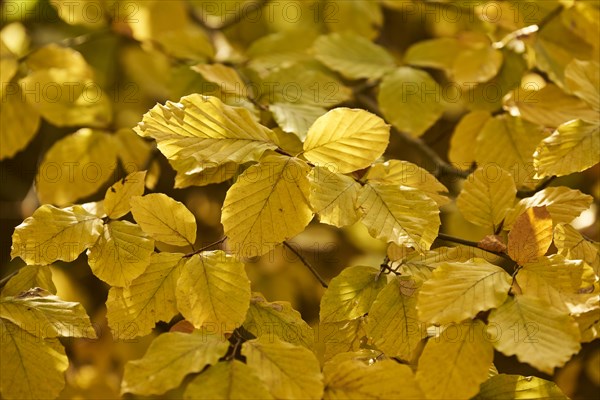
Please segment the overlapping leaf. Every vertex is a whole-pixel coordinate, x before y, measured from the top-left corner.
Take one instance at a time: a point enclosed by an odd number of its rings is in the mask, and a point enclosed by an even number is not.
[[[52,280],[52,273],[49,266],[26,265],[18,271],[18,273],[7,282],[1,292],[2,297],[15,296],[30,289],[38,287],[46,290],[51,293],[56,294],[56,288]]]
[[[352,177],[333,172],[326,168],[322,167],[314,167],[308,175],[310,182],[310,203],[315,213],[318,215],[320,222],[340,227],[351,225],[355,223],[359,217],[356,208],[357,204],[358,193],[361,187]]]
[[[529,208],[516,219],[508,236],[508,255],[520,265],[533,261],[542,256],[546,253],[552,242],[553,231],[552,230],[552,218],[545,206]]]
[[[120,218],[129,212],[131,208],[130,199],[135,196],[142,196],[144,191],[146,171],[139,171],[128,175],[111,186],[106,192],[104,202],[104,208],[107,215],[112,219]]]

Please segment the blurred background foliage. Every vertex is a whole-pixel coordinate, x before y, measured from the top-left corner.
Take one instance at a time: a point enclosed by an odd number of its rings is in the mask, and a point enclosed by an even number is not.
[[[122,135],[121,162],[98,190],[77,199],[78,203],[101,199],[107,187],[133,169],[149,169],[151,191],[163,192],[184,203],[197,216],[199,246],[221,238],[220,208],[231,181],[203,187],[174,188],[175,173],[164,157],[130,130],[156,102],[175,101],[186,94],[203,93],[229,97],[190,66],[216,62],[237,66],[249,76],[267,74],[274,68],[297,65],[331,74],[311,56],[309,49],[318,34],[351,30],[387,48],[400,66],[410,45],[431,38],[454,37],[500,40],[516,30],[553,18],[541,32],[523,36],[510,43],[522,56],[523,64],[506,75],[526,87],[531,82],[543,83],[575,57],[598,60],[598,2],[544,1],[527,2],[509,1],[482,2],[362,1],[279,1],[261,9],[256,2],[232,1],[92,1],[3,1],[2,6],[2,41],[19,60],[50,43],[78,51],[86,61],[78,65],[73,56],[55,52],[39,62],[64,64],[65,81],[91,80],[101,88],[105,101],[97,103],[94,110],[75,109],[73,115],[81,121],[62,123],[60,119],[72,105],[45,110],[37,133],[22,150],[0,162],[1,187],[0,279],[22,266],[22,260],[10,261],[11,236],[15,226],[31,215],[41,202],[33,184],[41,161],[52,145],[81,127],[95,127]],[[72,362],[67,373],[67,386],[61,398],[118,398],[120,378],[125,361],[141,357],[152,338],[146,337],[127,342],[113,342],[104,317],[108,286],[92,275],[84,255],[71,264],[55,263],[51,269],[61,299],[82,302],[101,334],[98,341],[63,339]],[[292,241],[328,281],[345,267],[362,263],[378,265],[386,255],[386,244],[371,238],[365,228],[358,224],[342,230],[315,222]],[[323,289],[298,259],[280,249],[246,265],[254,290],[263,293],[268,300],[288,300],[312,326],[316,323]],[[583,345],[583,350],[551,378],[573,399],[594,398],[600,388],[600,353],[597,341]],[[594,240],[599,240],[597,200],[600,196],[599,165],[586,171],[557,179],[551,184],[568,186],[594,196],[596,203],[575,222],[575,226]],[[461,102],[446,102],[442,117],[420,138],[446,160],[453,129],[470,108]],[[465,220],[451,203],[442,209],[442,226],[446,233],[476,241],[488,233]],[[393,135],[385,157],[411,161],[433,172],[437,165],[403,136]],[[500,372],[542,376],[537,370],[497,353],[495,364]],[[253,109],[267,126],[276,126],[269,113],[261,109],[260,97],[255,104],[238,104]],[[441,180],[455,195],[460,189],[461,179],[445,175]],[[440,84],[449,79],[438,68],[427,70]],[[548,54],[548,62],[557,68],[540,71],[540,54]],[[341,105],[364,107],[352,96]],[[509,101],[491,107],[494,113],[510,107]],[[169,329],[167,323],[157,327],[157,331]],[[16,73],[23,77],[30,72],[22,69]],[[544,51],[535,52],[532,46],[541,46]],[[243,15],[239,20],[231,21],[234,15]],[[32,113],[24,118],[40,118]],[[182,393],[169,393],[174,399]],[[3,141],[7,128],[3,122]],[[282,76],[293,82],[294,76]]]

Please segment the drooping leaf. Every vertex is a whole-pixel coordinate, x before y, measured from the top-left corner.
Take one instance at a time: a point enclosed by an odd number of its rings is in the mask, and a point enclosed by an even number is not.
[[[320,318],[321,322],[339,322],[361,317],[368,312],[373,302],[379,293],[386,285],[386,280],[384,276],[379,276],[379,270],[373,267],[361,266],[353,266],[345,269],[336,277],[331,281],[321,300],[320,311]]]
[[[152,254],[150,258],[150,263],[144,272],[125,288],[117,287],[111,287],[108,293],[108,297],[106,302],[108,323],[113,332],[115,339],[125,338],[130,339],[137,336],[143,336],[149,334],[159,320],[167,322],[178,313],[176,302],[176,285],[180,274],[182,254],[161,252]]]
[[[573,120],[559,126],[553,134],[542,141],[538,146],[534,155],[534,165],[537,172],[535,176],[541,178],[554,175],[561,176],[585,170],[600,162],[600,125],[598,122],[594,123],[590,123],[580,120]]]
[[[325,114],[327,111],[324,107],[303,104],[289,103],[274,103],[269,105],[269,109],[273,114],[275,120],[283,131],[296,134],[300,139],[304,139],[309,129],[318,118]]]
[[[378,79],[395,68],[395,62],[392,56],[383,48],[373,43],[369,40],[357,34],[348,31],[343,33],[333,33],[319,37],[315,42],[313,46],[315,57],[329,68],[338,72],[348,79],[359,79],[363,78]]]
[[[516,219],[508,235],[508,255],[520,265],[524,265],[529,262],[534,261],[546,253],[552,242],[553,231],[552,230],[552,218],[545,206],[541,206],[528,209]]]
[[[385,288],[381,290],[370,308],[367,322],[366,329],[375,346],[390,357],[398,357],[404,360],[411,360],[411,355],[419,343],[427,334],[425,324],[419,321],[416,308],[418,287],[415,281],[409,277],[397,277],[390,281]]]
[[[309,203],[309,182],[307,176],[309,169],[306,163],[299,159],[277,155],[268,155],[263,158],[259,164],[252,166],[245,171],[228,191],[223,204],[221,221],[225,232],[229,239],[229,244],[234,253],[249,257],[263,254],[272,249],[272,246],[298,234],[307,226],[313,216]]]
[[[474,146],[464,145],[467,143],[475,143],[479,134],[483,127],[492,116],[488,111],[478,110],[465,115],[456,126],[450,142],[450,149],[448,155],[449,160],[455,164],[459,169],[467,169],[476,159]]]
[[[269,339],[265,337],[245,342],[242,346],[242,353],[246,358],[246,363],[255,373],[267,388],[274,398],[291,398],[320,399],[323,394],[323,383],[319,363],[314,354],[304,347],[291,344],[275,338]]]
[[[277,337],[282,340],[290,343],[304,346],[310,349],[313,345],[314,339],[314,334],[312,329],[302,318],[299,312],[293,309],[289,302],[269,302],[259,293],[254,293],[250,300],[250,306],[245,320],[243,324],[244,328],[257,337],[265,336],[272,337]]]
[[[0,349],[0,391],[5,399],[23,400],[25,399],[32,400],[57,397],[65,385],[64,373],[67,369],[69,362],[63,347],[57,339],[41,339],[31,334],[29,330],[24,330],[9,321],[0,318],[0,332],[2,339],[2,345]]]
[[[516,355],[519,361],[528,363],[544,373],[552,374],[554,368],[564,365],[581,347],[579,330],[574,320],[567,313],[551,307],[542,300],[525,295],[521,295],[508,298],[504,304],[490,313],[489,317],[488,336],[497,339],[492,341],[497,350],[509,356]]]
[[[347,173],[367,167],[383,154],[389,142],[389,127],[380,117],[360,109],[337,108],[318,118],[308,131],[304,144],[304,156],[313,163],[320,166],[327,167],[336,172]]]
[[[574,59],[567,66],[565,70],[565,82],[568,89],[577,96],[585,101],[596,111],[600,111],[600,77],[600,64],[594,60],[586,61]]]
[[[273,397],[252,369],[247,365],[235,359],[228,362],[220,362],[214,365],[193,379],[188,385],[184,394],[184,399],[195,400],[269,400],[273,399]]]
[[[1,297],[16,296],[22,292],[37,287],[44,289],[51,293],[56,294],[56,288],[52,280],[52,273],[49,266],[26,265],[18,271],[18,273],[7,282],[1,292]]]
[[[132,393],[140,395],[157,395],[165,392],[180,385],[186,375],[190,373],[199,372],[207,365],[216,364],[219,358],[224,355],[228,347],[228,342],[224,339],[211,335],[206,332],[196,331],[192,333],[170,332],[159,335],[152,343],[141,359],[130,361],[126,364],[120,393]]]
[[[164,194],[160,193],[154,193],[139,197],[132,197],[130,201],[131,207],[131,211],[135,220],[145,232],[158,241],[170,244],[176,246],[192,246],[196,239],[196,223],[194,215],[187,209],[183,203],[176,201]]]
[[[500,306],[507,298],[511,280],[510,276],[501,268],[482,259],[476,258],[466,262],[450,262],[441,264],[433,271],[432,278],[426,281],[420,289],[417,305],[420,319],[427,322],[443,324],[453,322],[458,323],[468,318],[474,318],[479,312]]]
[[[50,203],[61,206],[68,204],[97,192],[100,187],[111,178],[116,167],[117,157],[113,137],[104,132],[84,128],[54,143],[45,155],[36,175],[37,194],[41,203]]]
[[[112,219],[120,218],[129,212],[131,208],[130,199],[135,196],[142,196],[144,191],[146,171],[139,171],[128,175],[111,186],[106,192],[104,202],[104,208],[107,215]]]
[[[199,64],[192,67],[193,70],[201,74],[207,81],[216,83],[221,92],[236,95],[241,99],[253,94],[248,92],[245,81],[240,76],[235,69],[222,64]]]
[[[190,257],[181,268],[176,290],[177,306],[182,315],[197,328],[201,328],[203,325],[218,326],[222,329],[232,331],[244,322],[250,301],[250,283],[246,275],[243,263],[236,260],[222,251],[211,251]]]
[[[401,67],[385,76],[381,83],[378,98],[378,102],[382,112],[388,121],[400,131],[409,133],[414,136],[420,136],[440,118],[444,110],[440,87],[427,72],[407,67]]]
[[[75,260],[82,251],[93,246],[102,231],[103,221],[87,211],[81,206],[77,205],[62,209],[49,205],[43,205],[34,212],[32,216],[24,220],[20,225],[16,227],[12,237],[11,258],[20,257],[29,265],[48,265],[55,261],[60,260],[69,262]]]
[[[490,228],[494,233],[504,219],[508,211],[513,205],[515,201],[517,190],[512,176],[507,172],[500,168],[480,167],[469,176],[465,182],[460,194],[457,199],[457,205],[461,213],[468,221],[480,226]]]
[[[492,344],[486,335],[485,324],[479,320],[472,320],[461,324],[453,324],[448,326],[437,336],[429,339],[419,360],[416,376],[417,381],[427,397],[433,399],[468,399],[478,393],[480,384],[488,378],[488,372],[493,361],[494,353]]]
[[[112,286],[121,287],[130,285],[133,280],[143,273],[150,262],[150,257],[154,249],[154,240],[148,237],[138,225],[125,221],[111,221],[104,225],[102,234],[98,241],[87,251],[88,261],[94,275]]]
[[[516,375],[498,374],[485,381],[481,386],[480,391],[474,400],[535,400],[539,399],[558,400],[564,400],[568,399],[554,382],[545,380],[534,376],[524,376]]]

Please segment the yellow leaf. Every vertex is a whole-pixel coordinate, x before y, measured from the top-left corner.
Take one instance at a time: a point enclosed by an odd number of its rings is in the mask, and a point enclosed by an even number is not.
[[[131,129],[127,128],[128,129],[120,129],[115,132],[114,136],[116,140],[117,152],[125,171],[133,173],[146,168],[152,151],[151,145],[138,135]]]
[[[49,205],[43,205],[34,212],[32,216],[24,220],[20,225],[16,227],[12,237],[11,258],[20,257],[29,265],[47,265],[58,260],[69,262],[75,260],[82,251],[94,245],[101,233],[103,224],[101,220],[78,205],[62,209]]]
[[[414,280],[409,277],[396,277],[390,281],[384,289],[380,291],[369,311],[366,329],[375,346],[390,357],[397,357],[404,360],[410,360],[413,352],[421,340],[427,336],[426,325],[418,320],[416,306],[418,286]]]
[[[536,400],[540,399],[557,400],[566,400],[568,399],[554,382],[545,380],[534,376],[526,376],[499,374],[485,381],[481,386],[479,394],[473,400]]]
[[[580,120],[574,120],[559,126],[553,134],[542,141],[538,146],[534,155],[534,167],[537,169],[536,178],[541,178],[554,175],[559,176],[567,175],[585,170],[600,162],[600,126],[598,122],[594,123],[590,123]]]
[[[520,265],[524,265],[529,262],[534,261],[546,253],[552,241],[552,218],[545,206],[541,206],[528,209],[516,219],[508,235],[508,255]]]
[[[578,325],[580,331],[582,343],[588,343],[600,337],[600,308],[596,308],[581,314],[574,317]]]
[[[1,94],[2,107],[0,111],[0,124],[2,128],[1,134],[2,146],[0,146],[0,160],[13,157],[17,153],[25,148],[34,137],[38,130],[40,123],[40,116],[36,109],[26,101],[20,86],[15,83],[14,85],[9,84],[9,80],[3,81]],[[3,72],[5,67],[2,67]]]
[[[424,169],[410,162],[402,160],[390,160],[383,163],[378,163],[373,165],[362,179],[368,182],[383,185],[394,185],[417,189],[430,197],[440,206],[448,203],[448,189],[431,174]]]
[[[365,318],[361,317],[356,319],[329,323],[320,323],[317,332],[317,336],[315,339],[319,342],[323,342],[325,346],[324,360],[326,361],[341,353],[354,351],[358,351],[366,340],[367,334],[365,328]]]
[[[177,306],[182,315],[196,327],[200,328],[204,325],[208,327],[231,332],[243,323],[250,304],[250,282],[247,278],[243,264],[221,251],[211,251],[190,257],[181,268],[176,290]]]
[[[486,380],[494,357],[493,347],[487,335],[484,322],[477,320],[473,320],[460,324],[453,324],[444,328],[438,336],[429,339],[419,359],[416,379],[428,399],[469,399],[478,393],[480,384]]]
[[[415,136],[421,136],[440,118],[444,110],[440,87],[427,72],[407,67],[400,67],[384,77],[381,83],[378,98],[378,102],[385,119],[389,121],[399,130]]]
[[[509,230],[519,216],[529,208],[545,206],[552,217],[553,224],[571,222],[574,218],[578,217],[581,213],[589,208],[593,200],[592,196],[587,195],[577,190],[571,189],[567,187],[551,187],[538,191],[535,195],[520,200],[507,214],[503,228]]]
[[[515,202],[517,190],[512,176],[507,172],[500,168],[480,167],[469,176],[465,182],[460,194],[457,199],[457,206],[463,216],[470,222],[490,229],[492,233],[498,228],[509,210]]]
[[[143,358],[128,362],[125,367],[121,390],[121,394],[130,393],[141,395],[157,395],[179,386],[182,382],[185,376],[191,373],[200,372],[205,366],[215,364],[226,353],[228,346],[228,341],[211,335],[206,332],[196,331],[192,333],[170,332],[159,335],[150,345]]]
[[[424,398],[423,393],[420,389],[409,366],[400,364],[392,360],[384,360],[368,365],[360,361],[350,359],[345,361],[337,362],[333,360],[324,368],[325,378],[325,388],[324,399],[330,400],[337,399],[384,399],[388,400],[395,399],[412,399],[419,400]]]
[[[560,253],[568,259],[577,260],[583,260],[592,267],[596,275],[600,277],[600,248],[597,242],[591,242],[585,239],[573,226],[566,224],[557,224],[554,233],[554,243]]]
[[[111,221],[104,225],[103,233],[97,242],[87,252],[88,262],[94,275],[110,285],[120,287],[127,286],[144,271],[149,264],[151,255],[154,249],[154,240],[148,237],[138,225],[125,221]]]
[[[406,190],[394,185],[383,185],[368,182],[359,191],[358,206],[363,215],[360,222],[367,227],[371,236],[391,242],[401,246],[410,246],[421,252],[429,249],[437,236],[440,224],[439,211],[438,207],[434,200],[425,193],[418,190]]]
[[[252,93],[248,93],[249,87],[247,88],[245,83],[235,69],[222,64],[199,64],[191,67],[195,71],[201,74],[207,81],[216,83],[223,94],[224,93],[228,93],[236,95],[241,98],[244,98],[252,95]]]
[[[130,201],[131,207],[131,211],[135,220],[140,226],[142,230],[158,241],[176,246],[192,246],[196,239],[196,223],[194,215],[187,209],[183,203],[176,201],[164,194],[160,193],[154,193],[139,197],[132,197]]]
[[[130,199],[135,196],[143,196],[146,172],[147,171],[141,171],[132,173],[123,178],[109,188],[106,192],[104,202],[104,208],[107,215],[112,219],[117,219],[127,214],[131,210]]]
[[[248,66],[263,76],[273,70],[281,68],[286,68],[298,62],[312,58],[309,54],[307,50],[311,48],[318,35],[316,31],[309,29],[308,30],[296,28],[270,34],[262,37],[252,43],[247,50],[247,55],[250,59]]]
[[[250,161],[257,161],[267,149],[277,149],[277,139],[275,133],[258,123],[250,112],[245,108],[228,106],[215,97],[193,94],[182,98],[176,103],[167,101],[165,105],[159,104],[145,114],[141,123],[134,129],[140,136],[154,138],[157,142],[158,149],[171,161],[193,160],[188,163],[189,168],[203,168],[207,162],[212,166],[226,162],[243,163]],[[180,168],[178,172],[183,172]]]
[[[304,144],[304,156],[313,163],[340,173],[347,173],[367,167],[383,154],[389,142],[389,127],[380,117],[360,109],[337,108],[318,118],[308,131]]]
[[[456,56],[465,48],[457,39],[449,37],[442,38],[438,38],[426,40],[421,40],[410,46],[403,57],[403,61],[408,64],[414,66],[442,69],[448,72],[452,70]]]
[[[27,399],[34,400],[57,397],[64,387],[65,383],[64,373],[67,369],[69,362],[63,347],[57,339],[40,339],[29,332],[6,320],[0,318],[0,334],[2,338],[2,346],[0,346],[0,391],[4,399],[11,400],[22,400]]]
[[[318,214],[320,222],[339,227],[349,226],[355,223],[359,217],[356,210],[356,205],[360,184],[351,177],[333,172],[326,168],[318,167],[314,167],[308,175],[310,182],[310,203],[316,214]]]
[[[449,262],[441,264],[433,272],[432,278],[426,281],[420,289],[417,306],[421,320],[436,324],[442,324],[454,322],[458,323],[468,318],[474,318],[479,312],[500,306],[507,298],[512,278],[501,268],[482,259],[475,258],[466,262]]]
[[[248,257],[261,255],[271,250],[275,244],[279,243],[302,232],[311,220],[313,216],[309,203],[309,182],[307,176],[309,168],[303,160],[277,155],[267,155],[256,165],[250,167],[243,173],[227,192],[223,205],[221,221],[225,232],[229,239],[229,244],[234,253]]]
[[[39,287],[46,290],[56,295],[56,288],[52,280],[52,273],[49,266],[26,265],[19,270],[17,274],[8,281],[1,292],[1,297],[16,296],[22,292],[34,288]]]
[[[188,384],[184,394],[184,399],[195,400],[271,400],[273,398],[265,386],[259,379],[259,378],[249,366],[235,359],[231,361],[221,362],[214,365],[196,377]]]
[[[596,111],[600,111],[600,64],[594,60],[585,61],[574,59],[567,66],[565,70],[565,82],[568,89],[577,96],[585,101]]]
[[[377,2],[373,2],[369,0],[358,0],[349,2],[344,0],[328,0],[328,6],[323,6],[323,19],[330,32],[350,32],[358,34],[372,40],[378,36],[379,31],[383,24],[383,14],[380,6]]]
[[[336,277],[332,279],[321,300],[320,309],[320,318],[321,322],[339,322],[361,317],[368,312],[373,302],[379,293],[386,285],[386,280],[385,276],[380,276],[378,269],[366,266],[355,266],[346,268]]]
[[[70,25],[82,25],[91,28],[100,28],[106,24],[108,19],[114,16],[109,14],[109,5],[105,8],[101,0],[85,0],[81,2],[71,3],[67,0],[51,0],[50,4],[55,7],[58,15],[63,21]],[[118,15],[114,15],[117,19],[123,18]]]
[[[73,337],[81,337],[91,339],[97,337],[84,308],[77,302],[67,302],[39,288],[34,288],[13,297],[8,297],[0,299],[0,317],[24,329],[33,329],[34,335],[40,338]]]
[[[497,75],[503,63],[503,53],[492,47],[488,39],[488,43],[482,43],[472,48],[466,49],[457,54],[454,61],[452,71],[452,76],[455,82],[459,85],[472,85],[473,81],[479,83],[488,81]]]
[[[325,108],[317,106],[291,103],[275,103],[268,106],[275,120],[283,131],[296,134],[303,141],[310,127],[316,120],[327,112]]]
[[[113,137],[103,132],[84,128],[56,142],[44,156],[37,173],[36,180],[36,190],[41,203],[50,203],[62,206],[72,203],[77,200],[94,194],[112,177],[116,167],[117,157]]]
[[[476,161],[475,152],[475,146],[464,145],[467,143],[475,143],[479,134],[483,127],[492,116],[488,111],[481,110],[471,112],[463,117],[456,126],[450,142],[450,147],[448,155],[449,160],[461,169],[468,169],[472,163]]]
[[[364,37],[350,31],[340,33],[333,33],[319,37],[313,45],[313,49],[315,53],[315,57],[329,68],[338,72],[348,79],[359,79],[363,78],[376,79],[380,78],[395,67],[395,60],[384,48],[377,45]]]
[[[245,342],[242,346],[242,353],[246,358],[246,362],[268,389],[272,396],[276,398],[307,399],[321,399],[323,392],[323,383],[319,363],[314,354],[304,347],[291,344],[275,338],[269,339],[265,337]]]
[[[293,309],[288,301],[267,302],[265,298],[259,293],[254,293],[250,300],[250,306],[245,320],[243,324],[244,328],[257,337],[265,336],[272,337],[277,337],[282,340],[290,343],[304,346],[310,349],[313,345],[314,341],[314,334],[312,329],[302,318],[299,312]]]
[[[579,330],[574,320],[566,313],[553,308],[547,303],[539,299],[525,295],[511,297],[501,306],[490,313],[489,317],[488,334],[497,350],[508,356],[516,355],[519,361],[528,363],[544,373],[552,374],[555,367],[562,367],[581,347]]]
[[[150,333],[158,321],[169,322],[178,312],[176,304],[176,284],[180,274],[183,254],[162,252],[164,253],[154,253],[150,258],[150,263],[142,275],[136,278],[129,286],[124,288],[116,287],[111,287],[108,293],[108,297],[106,302],[108,323],[113,332],[113,337],[117,339],[144,336]]]
[[[542,127],[504,113],[503,115],[489,119],[483,127],[477,139],[475,154],[478,165],[484,168],[492,165],[497,166],[509,172],[515,180],[517,187],[534,187],[538,184],[533,175],[533,154],[540,141],[545,138],[546,134]]]

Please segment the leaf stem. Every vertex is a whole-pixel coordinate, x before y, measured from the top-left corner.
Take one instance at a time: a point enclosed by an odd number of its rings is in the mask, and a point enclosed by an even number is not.
[[[298,258],[310,271],[320,283],[324,288],[328,288],[328,285],[313,266],[295,249],[288,242],[284,241],[283,245],[292,251]]]
[[[183,258],[188,258],[207,250],[212,247],[220,244],[224,242],[227,238],[227,236],[225,236],[220,239],[214,242],[202,247],[183,256]]]

